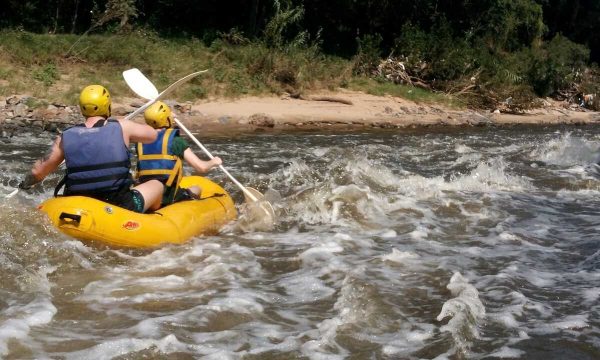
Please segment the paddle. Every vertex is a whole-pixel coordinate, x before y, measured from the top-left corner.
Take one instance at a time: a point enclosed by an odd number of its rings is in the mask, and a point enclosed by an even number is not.
[[[164,98],[176,88],[182,84],[199,75],[208,71],[209,70],[204,70],[192,73],[176,81],[159,94],[155,87],[148,79],[144,77],[138,69],[134,68],[123,72],[124,79],[129,84],[128,79],[142,79],[138,76],[141,75],[146,82],[136,83],[144,95],[141,94],[134,90],[134,92],[144,98],[149,99],[149,101],[124,118],[128,120],[132,119],[145,110],[155,102]],[[152,96],[143,96],[145,95],[149,95],[148,91],[144,91],[141,89],[147,88],[150,84],[156,93],[152,92]],[[140,82],[144,80],[136,80]]]
[[[139,70],[134,68],[123,72],[126,82],[128,77],[134,77],[139,83],[140,92],[145,87],[149,89],[153,88],[156,94],[152,93],[153,96],[146,96],[138,94],[139,95],[150,100],[123,119],[130,120],[141,113],[155,102],[162,99],[182,84],[203,73],[209,70],[204,70],[192,73],[176,81],[159,94],[153,84],[148,79],[143,76]],[[4,197],[7,199],[12,197],[18,193],[19,187]],[[144,79],[146,83],[141,83]],[[63,164],[64,160],[63,161],[59,166]]]
[[[134,68],[123,72],[123,77],[130,88],[138,95],[151,101],[156,101],[158,96],[162,95],[166,90],[159,94],[154,84],[141,73],[138,69]],[[243,186],[240,182],[235,179],[221,164],[219,168],[244,194],[246,202],[259,202],[260,206],[271,225],[274,218],[274,211],[272,206],[268,201],[264,200],[264,195],[257,190],[253,188]],[[202,150],[210,159],[215,158],[187,128],[177,119],[174,120],[178,125]]]

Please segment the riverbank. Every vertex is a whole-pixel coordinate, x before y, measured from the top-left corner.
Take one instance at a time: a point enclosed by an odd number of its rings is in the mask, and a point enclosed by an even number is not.
[[[498,126],[522,124],[532,125],[591,124],[600,122],[600,113],[576,106],[544,99],[544,106],[519,114],[505,113],[500,109],[478,110],[458,110],[436,105],[421,104],[397,97],[387,96],[376,96],[354,91],[341,90],[337,92],[323,92],[295,98],[288,95],[277,97],[244,97],[237,99],[211,99],[195,102],[179,103],[168,101],[181,121],[194,132],[229,134],[233,132],[319,130],[350,130],[423,127],[434,126]],[[57,132],[83,120],[76,105],[50,103],[25,95],[16,95],[0,99],[0,127],[2,137],[11,136],[14,132],[27,130]],[[113,114],[126,115],[144,103],[141,99],[126,98],[120,102],[113,104]]]

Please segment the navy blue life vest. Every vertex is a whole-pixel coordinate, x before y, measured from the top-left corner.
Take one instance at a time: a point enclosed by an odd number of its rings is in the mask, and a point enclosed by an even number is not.
[[[64,180],[65,186],[64,195],[89,195],[117,191],[130,187],[132,183],[130,172],[130,153],[124,142],[122,129],[119,122],[110,118],[106,122],[100,121],[92,128],[88,128],[83,125],[74,126],[64,131],[62,135],[62,142],[67,170]],[[59,191],[57,186],[55,194]]]
[[[153,143],[147,144],[137,143],[138,163],[138,175],[141,182],[156,179],[162,182],[167,188],[171,187],[178,188],[183,174],[183,167],[181,159],[173,153],[172,149],[174,137],[179,136],[179,130],[171,128],[159,130],[157,138]]]

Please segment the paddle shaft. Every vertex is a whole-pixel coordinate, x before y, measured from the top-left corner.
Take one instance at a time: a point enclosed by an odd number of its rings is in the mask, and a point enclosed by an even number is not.
[[[219,169],[224,172],[235,185],[243,191],[245,195],[249,197],[253,202],[257,202],[257,198],[249,191],[238,181],[221,165],[219,165]],[[175,117],[175,121],[178,125],[203,151],[210,159],[213,159],[214,157],[186,127]]]
[[[204,71],[199,71],[188,75],[180,79],[171,85],[166,89],[155,97],[151,99],[141,107],[137,109],[132,113],[126,116],[125,119],[130,120],[145,110],[150,106],[157,101],[162,99],[180,85],[201,74],[209,70],[202,70]]]
[[[159,94],[158,91],[152,82],[148,79],[137,69],[133,68],[123,72],[123,77],[130,88],[138,95],[151,101],[143,106],[145,108],[153,102],[162,98],[176,86],[192,77],[205,72],[209,70],[206,70],[191,74],[181,79]],[[242,190],[246,197],[255,202],[258,200],[256,196],[246,188],[238,181],[220,164],[219,167],[238,188]],[[177,118],[175,121],[179,126],[203,151],[211,159],[215,158],[212,155],[195,137]],[[135,112],[130,115],[132,117],[138,115]],[[137,113],[141,112],[141,107]]]

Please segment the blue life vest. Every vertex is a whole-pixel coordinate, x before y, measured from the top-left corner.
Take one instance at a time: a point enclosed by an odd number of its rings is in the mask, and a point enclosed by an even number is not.
[[[177,156],[173,154],[172,148],[174,138],[179,135],[179,130],[171,128],[159,130],[156,141],[149,144],[137,143],[138,163],[138,172],[139,180],[143,182],[154,179],[161,181],[167,188],[171,187],[178,188],[183,174],[183,167],[181,159]]]
[[[62,142],[67,170],[64,182],[66,187],[64,191],[65,195],[89,195],[117,191],[131,187],[132,181],[129,171],[130,167],[130,153],[124,142],[122,129],[120,124],[117,120],[108,119],[103,126],[95,126],[89,129],[83,125],[74,126],[64,131],[62,135]],[[96,125],[103,124],[100,120]]]

